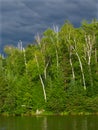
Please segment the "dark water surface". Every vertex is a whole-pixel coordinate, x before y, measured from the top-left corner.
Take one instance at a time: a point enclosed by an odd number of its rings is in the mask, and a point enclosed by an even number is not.
[[[37,117],[0,117],[0,130],[98,130],[98,116],[39,116]]]

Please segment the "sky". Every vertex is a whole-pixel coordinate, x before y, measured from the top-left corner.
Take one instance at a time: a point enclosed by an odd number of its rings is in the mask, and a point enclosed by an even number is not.
[[[54,27],[52,26],[54,25],[59,27],[59,28],[63,25],[66,20],[69,20],[73,25],[77,27],[80,26],[81,21],[85,19],[86,20],[91,20],[95,18],[97,19],[98,17],[98,0],[0,0],[0,52],[2,52],[5,45],[13,45],[17,46],[17,45],[20,39],[21,40],[23,44],[23,46],[25,46],[30,43],[33,43],[34,39],[34,37],[38,34],[36,33],[42,34],[46,29]]]

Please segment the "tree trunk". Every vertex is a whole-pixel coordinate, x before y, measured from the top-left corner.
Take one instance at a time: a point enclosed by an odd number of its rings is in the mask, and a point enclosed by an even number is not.
[[[73,65],[71,57],[72,53],[71,55],[71,50],[70,50],[69,54],[70,56],[70,60],[69,58],[70,62],[72,73],[73,80],[75,80],[75,75]]]
[[[26,58],[25,49],[23,48],[24,60],[25,65],[26,69],[26,75],[27,73],[27,65]]]
[[[47,100],[46,94],[45,87],[41,74],[39,73],[39,76],[43,90],[45,103]],[[38,69],[38,73],[39,71],[39,64],[36,54],[35,55],[35,59],[37,64]]]
[[[77,52],[74,48],[73,46],[74,52],[75,50],[76,55],[78,58],[79,63],[80,65],[81,71],[83,82],[84,90],[86,90],[86,86],[84,73],[82,63],[80,57]]]

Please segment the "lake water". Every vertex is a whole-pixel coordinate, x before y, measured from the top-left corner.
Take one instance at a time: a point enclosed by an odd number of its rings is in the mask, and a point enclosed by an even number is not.
[[[36,117],[0,117],[0,130],[98,130],[98,116],[38,116]]]

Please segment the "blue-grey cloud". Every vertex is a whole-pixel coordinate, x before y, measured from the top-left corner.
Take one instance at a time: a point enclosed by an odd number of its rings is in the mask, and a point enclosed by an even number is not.
[[[53,24],[60,26],[64,23],[65,20],[70,20],[75,26],[79,26],[80,23],[82,19],[85,19],[90,20],[94,18],[98,18],[98,4],[97,0],[16,0],[0,0],[0,48],[5,45],[8,44],[15,44],[15,46],[20,39],[23,41],[24,45],[33,41],[34,35],[36,35],[37,32],[41,33],[46,29],[53,26]]]

